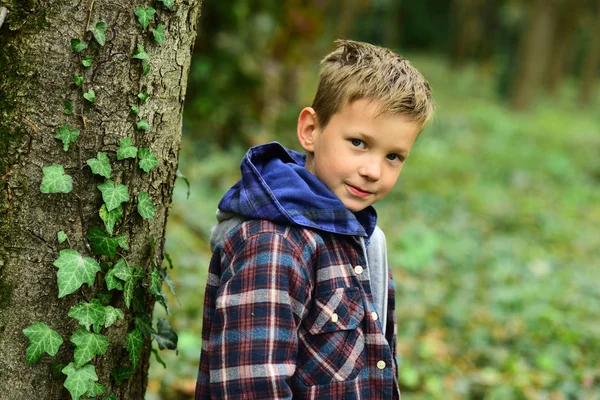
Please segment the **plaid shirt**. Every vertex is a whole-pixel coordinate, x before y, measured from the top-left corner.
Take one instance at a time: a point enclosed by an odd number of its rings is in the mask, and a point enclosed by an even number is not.
[[[387,332],[382,332],[380,316],[376,314],[372,297],[363,239],[359,236],[347,236],[291,225],[277,224],[266,220],[256,219],[244,222],[225,236],[215,249],[211,260],[204,304],[201,359],[195,395],[197,399],[346,399],[399,399],[400,395],[397,381],[396,348],[396,326],[394,308],[394,287],[390,274],[388,287]]]

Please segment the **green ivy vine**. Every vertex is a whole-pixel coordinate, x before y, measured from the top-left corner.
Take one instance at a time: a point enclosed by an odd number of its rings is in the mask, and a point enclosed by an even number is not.
[[[146,311],[144,301],[147,291],[169,312],[162,287],[165,282],[174,294],[166,269],[156,264],[155,237],[151,244],[151,267],[148,275],[143,269],[128,262],[129,235],[119,233],[132,219],[123,222],[124,204],[131,204],[130,190],[128,186],[111,179],[112,171],[111,159],[106,152],[98,152],[96,156],[85,161],[92,173],[105,179],[98,187],[104,202],[98,212],[104,226],[83,227],[87,238],[86,253],[89,257],[72,248],[67,235],[64,231],[57,232],[57,239],[60,244],[67,242],[68,248],[62,249],[53,264],[57,269],[58,298],[79,292],[84,284],[96,288],[95,296],[72,307],[67,314],[77,322],[77,327],[69,339],[74,348],[72,361],[68,364],[52,364],[54,376],[67,375],[63,385],[70,393],[73,400],[96,398],[105,394],[105,386],[99,382],[95,367],[98,358],[105,354],[110,343],[105,331],[120,319],[125,319],[124,311],[111,305],[114,296],[122,293],[125,307],[133,311],[134,319],[125,340],[130,363],[113,369],[111,375],[117,385],[131,377],[138,366],[144,339],[150,337],[156,341],[159,349],[177,349],[177,336],[166,319],[159,319],[155,329],[151,317]],[[39,320],[22,331],[30,341],[26,351],[26,362],[30,365],[39,361],[44,352],[55,357],[64,341],[58,333]],[[149,174],[159,161],[149,147],[136,147],[135,138],[121,138],[114,162],[133,159],[144,174]],[[90,26],[93,1],[89,13],[86,32],[92,32],[87,42],[84,37],[71,39],[71,51],[79,57],[82,68],[88,68],[94,63],[91,55],[83,53],[92,45],[92,39],[101,47],[105,46],[107,24],[101,21]],[[44,168],[40,191],[47,194],[72,192],[74,178],[65,173],[64,166],[56,164]],[[134,13],[144,33],[162,47],[165,39],[164,25],[154,23],[157,9],[149,7],[135,7]],[[82,132],[64,123],[55,136],[62,144],[64,152],[70,151],[71,145],[76,146],[81,160],[81,151],[76,143]],[[149,93],[143,91],[137,94],[138,104],[132,105],[129,111],[136,117],[135,127],[137,131],[150,132],[150,126],[140,109],[149,99]],[[155,218],[155,207],[148,193],[140,192],[134,196],[139,216],[144,220]],[[93,107],[98,94],[92,88],[87,88],[83,72],[74,75],[73,82],[83,99]],[[131,56],[140,61],[141,79],[150,72],[151,57],[140,42]],[[73,105],[69,99],[63,101],[65,115],[74,115]],[[174,0],[156,0],[169,10],[174,10]],[[86,128],[83,100],[80,115],[84,132]],[[104,396],[102,400],[117,400],[116,395],[112,392]],[[166,367],[156,349],[151,349],[160,364]],[[170,269],[172,265],[170,257],[166,254]],[[182,177],[178,170],[177,176]]]

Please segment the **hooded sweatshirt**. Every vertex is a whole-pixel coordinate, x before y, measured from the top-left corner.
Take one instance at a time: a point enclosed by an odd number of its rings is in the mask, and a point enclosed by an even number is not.
[[[376,371],[386,363],[381,360],[376,365],[360,368],[360,358],[365,358],[364,335],[346,355],[354,356],[358,360],[349,360],[341,366],[327,359],[332,347],[318,348],[312,345],[313,334],[322,333],[324,313],[335,324],[327,329],[336,334],[353,328],[361,314],[360,303],[370,314],[382,341],[393,348],[396,338],[384,338],[390,313],[388,309],[390,288],[384,234],[376,225],[377,215],[372,206],[354,214],[319,180],[304,167],[306,157],[274,142],[251,148],[241,163],[242,178],[223,196],[217,214],[218,223],[211,231],[211,248],[214,252],[205,301],[205,325],[203,329],[203,351],[197,388],[196,398],[229,398],[253,398],[245,387],[230,386],[232,381],[251,382],[256,386],[256,380],[276,376],[284,377],[285,385],[278,381],[264,398],[286,398],[291,391],[296,398],[328,398],[325,392],[314,389],[313,395],[302,397],[297,394],[307,387],[320,387],[324,383],[340,381],[345,385],[350,377],[369,379],[368,367]],[[300,273],[310,276],[305,284],[313,290],[304,297],[287,300],[298,323],[295,327],[300,334],[300,346],[295,350],[309,349],[315,353],[310,356],[311,360],[323,356],[322,362],[301,370],[287,363],[279,364],[280,370],[272,366],[270,371],[256,365],[245,374],[236,369],[233,377],[223,373],[223,369],[242,368],[237,363],[214,360],[215,353],[223,353],[222,346],[233,334],[220,324],[216,332],[205,332],[206,325],[211,325],[215,315],[246,295],[245,304],[268,303],[266,292],[249,289],[257,296],[250,302],[244,288],[234,288],[235,295],[219,296],[218,292],[230,284],[258,250],[256,245],[247,256],[240,256],[249,246],[248,235],[254,235],[253,229],[268,231],[276,226],[289,235],[290,229],[303,235],[304,241],[293,239],[294,244],[301,245],[302,249],[268,252],[292,257],[292,253],[304,253],[293,268],[298,268],[298,264],[306,264]],[[348,241],[354,243],[354,249],[346,252],[355,254],[363,265],[349,266],[351,273],[363,283],[355,287],[329,287],[330,283],[320,285],[324,262],[314,261],[320,247],[313,242],[327,242]],[[385,399],[397,391],[397,387],[389,382],[379,388]],[[372,399],[379,398],[368,388],[356,387],[356,393],[361,399],[367,392]],[[231,257],[225,254],[233,241],[241,243]],[[322,288],[328,289],[327,298],[318,304]],[[350,312],[346,303],[353,303],[357,308]],[[261,280],[269,277],[257,275],[253,280]],[[336,343],[334,337],[327,340],[333,344],[334,351]],[[210,294],[211,286],[215,288],[215,297]],[[296,358],[300,359],[306,355],[295,353]],[[320,369],[327,369],[327,374],[318,373]],[[238,263],[243,264],[238,271],[234,272]],[[301,331],[307,327],[308,331],[304,337]],[[318,321],[310,319],[316,313]],[[338,298],[329,294],[338,292]],[[335,252],[345,252],[336,247]]]

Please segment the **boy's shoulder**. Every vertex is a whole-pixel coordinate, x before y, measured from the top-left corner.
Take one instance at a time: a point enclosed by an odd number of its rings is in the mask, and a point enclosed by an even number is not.
[[[316,230],[291,224],[286,224],[274,222],[266,219],[251,219],[240,217],[231,222],[230,226],[224,228],[228,231],[217,240],[222,245],[227,243],[229,248],[243,246],[250,240],[255,240],[261,242],[268,240],[272,241],[276,237],[282,240],[281,244],[287,247],[296,248],[301,248],[309,244],[315,244],[322,241],[320,237],[320,233]],[[219,229],[218,226],[212,230]]]

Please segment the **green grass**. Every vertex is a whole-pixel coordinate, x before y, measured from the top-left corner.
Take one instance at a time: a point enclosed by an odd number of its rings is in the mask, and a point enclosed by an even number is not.
[[[377,206],[381,226],[385,230],[396,284],[400,378],[404,399],[514,399],[529,398],[591,399],[600,396],[600,206],[600,115],[576,107],[574,82],[564,85],[557,99],[541,99],[529,113],[514,113],[495,97],[494,81],[473,67],[453,72],[439,58],[409,57],[430,81],[437,104],[436,118],[418,140],[394,191]],[[163,355],[169,366],[168,370],[153,362],[148,399],[192,398],[188,391],[195,378],[200,346],[202,296],[209,257],[207,239],[218,200],[239,174],[238,165],[243,149],[196,160],[189,154],[183,153],[180,168],[192,182],[192,196],[186,201],[184,182],[178,182],[167,232],[167,250],[174,259],[173,278],[177,287],[179,303],[173,301],[171,323],[180,333],[180,355]],[[161,384],[166,393],[182,392],[181,397],[158,396]]]

